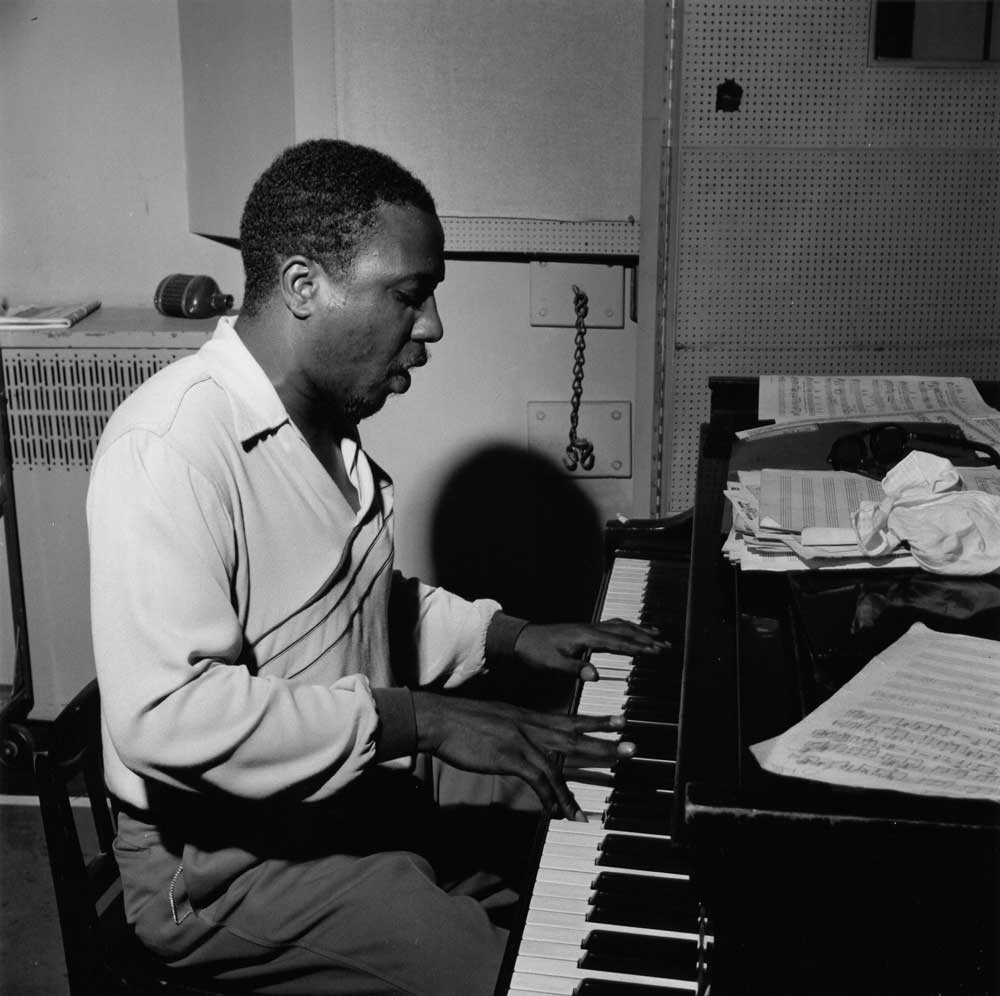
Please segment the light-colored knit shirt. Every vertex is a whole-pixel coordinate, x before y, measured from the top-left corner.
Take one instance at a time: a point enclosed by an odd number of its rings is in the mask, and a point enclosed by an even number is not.
[[[413,709],[396,694],[371,690],[403,686],[452,687],[483,670],[485,633],[500,605],[487,599],[471,602],[393,572],[393,491],[390,479],[349,439],[342,443],[343,458],[361,505],[356,514],[290,419],[274,388],[226,318],[221,320],[212,338],[195,354],[175,362],[145,382],[111,417],[95,455],[87,501],[90,544],[93,641],[102,702],[106,778],[113,793],[134,807],[149,808],[148,780],[198,792],[217,788],[242,798],[265,799],[280,791],[308,801],[330,796],[374,762],[377,739],[384,757],[381,723],[405,727]],[[412,747],[413,731],[394,729],[399,752]],[[393,617],[408,618],[402,645],[390,630]]]

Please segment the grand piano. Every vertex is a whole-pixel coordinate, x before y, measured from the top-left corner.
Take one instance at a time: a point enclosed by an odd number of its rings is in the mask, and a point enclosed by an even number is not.
[[[638,755],[609,772],[566,771],[592,823],[575,826],[556,820],[542,826],[520,926],[513,932],[496,995],[659,996],[676,993],[747,994],[1000,994],[1000,804],[982,800],[940,798],[823,785],[764,773],[748,746],[782,732],[808,713],[918,620],[936,629],[1000,639],[1000,578],[946,578],[912,570],[742,574],[720,556],[725,514],[723,493],[736,430],[757,424],[757,379],[711,380],[712,419],[702,430],[696,500],[692,517],[608,526],[608,570],[595,617],[622,616],[661,626],[673,642],[673,651],[649,662],[594,655],[602,681],[582,688],[573,707],[580,712],[625,710]],[[987,402],[1000,402],[997,385],[980,384]]]

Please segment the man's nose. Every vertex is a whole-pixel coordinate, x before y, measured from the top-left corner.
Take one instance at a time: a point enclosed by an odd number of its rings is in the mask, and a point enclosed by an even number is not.
[[[411,338],[416,341],[427,342],[438,342],[443,336],[443,326],[437,309],[435,297],[431,295],[425,301],[411,333]]]

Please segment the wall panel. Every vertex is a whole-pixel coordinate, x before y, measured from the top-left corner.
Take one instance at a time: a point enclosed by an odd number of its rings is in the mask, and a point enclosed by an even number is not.
[[[693,499],[698,424],[707,417],[709,376],[790,372],[1000,375],[1000,114],[1000,72],[996,66],[940,69],[871,66],[868,55],[869,4],[858,0],[790,3],[783,0],[689,0],[682,8],[679,135],[672,151],[676,180],[672,204],[674,235],[668,267],[668,371],[673,390],[666,428],[669,444],[664,473],[664,512],[684,509]],[[739,111],[716,111],[716,87],[730,78],[743,90]]]

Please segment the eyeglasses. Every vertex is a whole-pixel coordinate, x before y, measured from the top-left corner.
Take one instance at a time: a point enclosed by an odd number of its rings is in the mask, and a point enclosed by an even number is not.
[[[835,470],[852,472],[879,479],[914,449],[944,456],[961,466],[990,464],[1000,467],[1000,453],[988,445],[968,440],[957,427],[943,425],[917,430],[896,423],[880,423],[858,432],[847,434],[835,440],[827,457],[827,462]]]

